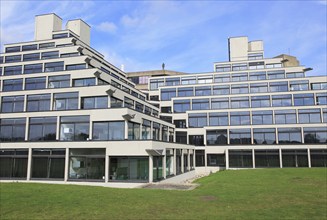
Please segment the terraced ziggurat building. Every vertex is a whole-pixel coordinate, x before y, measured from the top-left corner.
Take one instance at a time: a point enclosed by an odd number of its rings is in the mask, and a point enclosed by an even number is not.
[[[62,19],[54,14],[36,16],[35,23],[35,41],[10,44],[4,46],[5,53],[0,54],[1,96],[0,179],[47,180],[78,181],[119,181],[152,182],[181,174],[194,176],[194,146],[174,143],[175,125],[159,119],[159,109],[148,102],[145,95],[136,89],[134,83],[128,80],[125,73],[108,62],[104,58],[99,52],[90,47],[90,28],[82,19],[67,21],[66,29],[62,31]]]
[[[305,72],[311,69],[300,66],[296,58],[288,55],[283,55],[273,58],[264,58],[263,43],[259,41],[248,42],[247,37],[229,38],[229,62],[214,63],[214,71],[210,73],[187,74],[166,70],[134,73],[126,73],[106,61],[100,53],[90,47],[90,27],[81,19],[68,21],[65,30],[62,30],[62,19],[53,14],[35,16],[35,40],[30,42],[8,44],[4,46],[4,52],[0,56],[1,93],[0,142],[0,179],[81,181],[94,181],[113,182],[118,181],[149,182],[161,180],[176,176],[194,176],[195,171],[238,168],[277,167],[326,167],[327,76],[305,77]],[[135,88],[142,76],[142,92]],[[144,89],[147,82],[149,90]],[[148,81],[143,82],[149,76]]]
[[[194,145],[196,146],[196,167],[254,168],[261,167],[326,167],[327,121],[327,77],[325,72],[320,76],[306,77],[306,72],[313,69],[301,66],[295,57],[284,54],[273,58],[264,58],[263,41],[257,41],[249,42],[247,37],[233,37],[228,40],[229,56],[229,62],[214,62],[214,70],[210,73],[189,74],[170,76],[154,77],[150,78],[147,93],[152,103],[161,109],[160,117],[168,122],[174,123],[176,127],[176,142]],[[141,78],[152,73],[143,72]],[[136,81],[135,74],[131,74],[131,79]]]

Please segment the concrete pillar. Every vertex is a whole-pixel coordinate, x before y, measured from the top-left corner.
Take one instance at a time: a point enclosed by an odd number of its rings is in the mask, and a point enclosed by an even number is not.
[[[31,172],[32,156],[32,150],[31,146],[28,150],[28,156],[27,171],[27,180],[29,181],[31,178]]]
[[[162,160],[162,172],[163,170],[162,174],[163,172],[163,177],[165,180],[167,175],[166,172],[166,153],[162,158],[163,162]]]
[[[64,178],[65,183],[68,179],[69,169],[69,148],[66,148],[65,157],[65,163]]]
[[[129,121],[125,120],[125,132],[124,139],[127,140],[128,140],[128,122]]]
[[[204,157],[205,169],[207,166],[207,154],[205,149],[204,151]]]
[[[193,168],[195,168],[195,161],[196,159],[195,150],[193,150]]]
[[[105,182],[106,184],[109,180],[109,167],[110,169],[109,164],[109,156],[107,152],[108,151],[106,147],[105,160]]]
[[[149,159],[149,183],[152,183],[153,181],[153,158],[150,154]]]
[[[307,149],[308,157],[308,167],[311,168],[311,161],[310,152],[310,148]]]
[[[253,168],[255,168],[255,152],[253,148],[252,150],[252,156]]]
[[[182,173],[186,172],[184,170],[184,162],[185,164],[184,157],[184,151],[182,148],[181,153],[181,173]]]
[[[187,155],[188,161],[187,168],[189,172],[191,170],[190,161],[191,159],[190,154],[190,150],[187,150]]]
[[[226,162],[226,170],[230,169],[229,168],[229,151],[227,148],[225,152]]]
[[[176,157],[176,149],[173,149],[173,174],[176,175],[177,174],[176,169],[177,164]]]
[[[282,151],[280,147],[279,152],[279,156],[280,164],[280,168],[283,168],[282,159]]]

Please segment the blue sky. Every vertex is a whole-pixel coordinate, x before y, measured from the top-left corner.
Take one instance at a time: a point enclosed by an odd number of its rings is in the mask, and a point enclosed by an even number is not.
[[[302,65],[313,68],[309,75],[326,75],[327,28],[326,19],[327,1],[217,1],[59,1],[12,1],[0,0],[0,10],[1,51],[3,51],[3,44],[34,40],[34,15],[54,12],[60,16],[65,24],[67,20],[81,18],[91,26],[91,46],[106,56],[108,61],[119,67],[123,63],[126,71],[135,71],[160,69],[163,61],[166,65],[166,69],[192,73],[213,71],[213,62],[225,61],[228,59],[227,38],[234,36],[248,36],[250,40],[264,40],[265,57],[272,57],[283,53],[290,54],[297,57]]]

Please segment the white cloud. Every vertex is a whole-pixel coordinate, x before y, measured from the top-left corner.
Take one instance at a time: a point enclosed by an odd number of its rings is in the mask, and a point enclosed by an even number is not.
[[[96,29],[97,29],[104,32],[111,33],[115,33],[117,29],[117,26],[112,22],[104,22],[100,23],[97,27],[96,25]]]

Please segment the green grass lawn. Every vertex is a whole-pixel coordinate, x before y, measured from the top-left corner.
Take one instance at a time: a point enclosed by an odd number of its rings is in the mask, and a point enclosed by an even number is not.
[[[295,169],[265,169],[230,171],[223,171],[198,180],[199,187],[191,191],[181,191],[150,189],[118,189],[102,187],[66,185],[23,183],[0,183],[0,219],[128,219],[311,219],[327,219],[327,169],[293,168]]]

